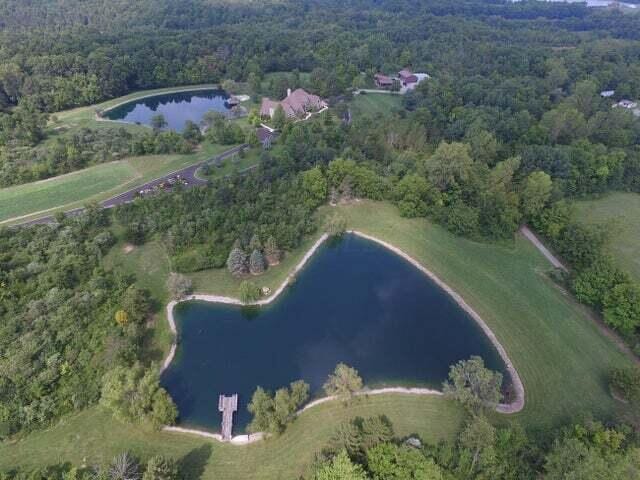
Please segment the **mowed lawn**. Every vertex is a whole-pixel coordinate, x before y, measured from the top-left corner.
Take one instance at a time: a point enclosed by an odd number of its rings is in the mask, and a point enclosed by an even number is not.
[[[152,155],[137,157],[101,164],[67,174],[36,182],[0,189],[0,224],[23,221],[31,217],[36,218],[42,214],[49,214],[59,210],[67,210],[81,206],[90,201],[100,201],[171,172],[188,166],[218,154],[232,147],[213,144],[204,144],[202,149],[194,154],[182,155]]]
[[[401,96],[394,94],[370,93],[365,93],[363,94],[355,95],[351,104],[352,114],[354,118],[366,115],[376,117],[387,115],[400,109],[401,105]]]
[[[611,233],[610,249],[611,253],[617,261],[619,266],[634,276],[636,280],[640,281],[640,194],[616,192],[598,199],[575,202],[578,218],[587,223],[596,224],[609,224]]]
[[[358,416],[364,417],[384,414],[390,419],[398,436],[419,435],[425,440],[433,443],[454,437],[463,419],[462,409],[441,397],[397,396],[375,396],[359,399],[351,406],[345,407],[339,402],[331,402],[309,410],[290,426],[284,435],[246,446],[232,446],[190,435],[158,432],[120,423],[99,407],[95,407],[76,415],[67,417],[56,427],[29,435],[25,440],[0,444],[0,472],[15,466],[35,467],[70,461],[79,465],[92,465],[108,461],[117,454],[127,450],[144,460],[155,454],[163,454],[181,461],[186,467],[185,478],[209,480],[238,480],[251,479],[270,480],[299,478],[314,460],[314,455],[326,445],[340,423]]]
[[[553,284],[545,274],[551,267],[540,253],[523,237],[518,236],[510,247],[473,242],[450,234],[440,227],[421,219],[400,219],[395,207],[386,203],[361,202],[357,205],[338,208],[347,219],[349,226],[392,243],[418,260],[456,290],[481,315],[505,348],[523,380],[526,393],[526,404],[523,412],[509,417],[531,427],[542,428],[553,426],[586,412],[605,418],[612,416],[617,406],[608,389],[608,374],[613,367],[630,364],[630,359],[620,352],[611,340],[602,335],[595,324],[574,301]]]
[[[516,415],[492,415],[497,423],[516,421],[529,429],[549,429],[588,413],[604,419],[612,418],[619,407],[608,393],[607,376],[610,369],[630,362],[569,297],[565,296],[546,276],[550,265],[525,239],[519,237],[509,246],[482,244],[456,237],[423,219],[401,219],[393,205],[363,200],[353,205],[321,209],[318,219],[337,210],[347,219],[349,227],[378,237],[399,247],[425,265],[461,294],[483,317],[499,338],[522,377],[526,392],[526,410]],[[202,478],[231,480],[249,478],[271,479],[298,478],[341,421],[357,415],[387,414],[392,421],[399,436],[415,433],[430,442],[454,437],[460,429],[463,413],[452,401],[439,397],[406,396],[395,394],[367,398],[348,408],[333,402],[308,410],[280,437],[248,446],[236,447],[178,434],[156,433],[118,423],[97,407],[66,418],[60,424],[42,432],[34,433],[17,442],[0,444],[0,470],[13,465],[45,465],[61,461],[96,463],[126,449],[144,458],[156,453],[184,458],[194,474],[203,473]],[[159,278],[171,269],[160,244],[149,244],[125,255],[120,245],[113,255],[111,266],[129,264],[148,288],[160,290]],[[223,269],[192,274],[197,291],[237,295],[237,285]],[[288,255],[280,265],[255,281],[261,285],[276,286],[315,240],[310,237],[303,247]],[[152,260],[166,263],[158,267]]]
[[[64,205],[86,198],[102,192],[107,192],[114,188],[127,182],[136,177],[136,172],[132,165],[124,161],[118,161],[99,165],[69,174],[37,182],[0,189],[0,221],[36,212],[47,210],[53,207]]]

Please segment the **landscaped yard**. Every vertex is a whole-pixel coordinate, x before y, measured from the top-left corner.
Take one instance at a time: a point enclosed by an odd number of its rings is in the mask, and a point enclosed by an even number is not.
[[[352,114],[354,118],[366,115],[374,117],[384,116],[401,109],[401,96],[393,94],[373,93],[366,93],[364,94],[355,95],[353,100],[351,103]]]
[[[610,194],[596,200],[580,201],[575,203],[579,219],[585,222],[601,224],[607,223],[610,225],[611,237],[610,249],[619,266],[634,276],[636,280],[640,280],[640,194],[619,192]]]
[[[461,294],[485,320],[495,333],[520,373],[527,394],[524,412],[511,416],[493,415],[497,422],[514,420],[532,429],[554,427],[585,412],[604,418],[611,418],[619,407],[608,393],[607,374],[612,367],[628,364],[628,360],[582,311],[579,307],[545,276],[550,266],[534,247],[520,236],[509,246],[482,244],[456,237],[423,219],[408,220],[400,218],[395,207],[385,203],[362,201],[350,206],[324,207],[319,216],[338,210],[348,221],[348,227],[376,236],[397,246],[425,265]],[[44,465],[64,460],[93,463],[126,449],[144,457],[159,452],[180,458],[191,452],[189,463],[191,468],[204,471],[203,478],[222,478],[229,480],[244,478],[296,478],[313,459],[315,452],[324,445],[342,418],[383,412],[390,417],[399,436],[417,432],[427,441],[453,437],[458,430],[462,414],[454,404],[442,398],[393,395],[385,395],[364,400],[347,409],[334,402],[306,411],[283,436],[249,446],[235,447],[181,435],[147,432],[114,421],[99,409],[94,408],[75,416],[65,418],[61,424],[46,431],[32,434],[16,444],[0,444],[0,468],[12,465]],[[160,245],[151,243],[125,254],[120,244],[110,256],[112,264],[136,272],[143,284],[155,292],[161,289],[166,273],[170,268]],[[238,284],[224,269],[191,274],[197,291],[236,296]],[[277,286],[313,242],[312,237],[298,250],[289,254],[281,264],[254,280],[260,285]],[[169,336],[163,335],[156,341],[167,342]],[[156,324],[159,332],[167,326]]]

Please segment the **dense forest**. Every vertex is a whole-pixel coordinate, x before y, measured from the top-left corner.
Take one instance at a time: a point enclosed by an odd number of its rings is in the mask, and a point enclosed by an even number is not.
[[[606,253],[607,231],[576,223],[569,202],[614,190],[640,191],[640,121],[599,92],[615,89],[613,100],[640,98],[640,16],[615,10],[536,2],[403,0],[225,2],[200,0],[27,2],[0,0],[0,186],[28,182],[130,154],[191,152],[200,140],[169,132],[84,131],[79,135],[49,144],[47,121],[54,112],[113,98],[140,89],[230,80],[244,84],[252,95],[281,96],[286,89],[301,86],[330,99],[332,108],[308,123],[286,123],[274,148],[262,153],[258,169],[212,181],[205,188],[181,189],[143,198],[108,212],[91,206],[83,216],[63,219],[57,225],[0,229],[0,439],[47,425],[62,415],[101,401],[120,419],[158,425],[175,420],[175,407],[159,385],[156,366],[147,363],[142,351],[146,321],[156,302],[129,276],[106,270],[103,259],[121,232],[134,245],[156,240],[167,250],[174,270],[184,273],[228,266],[233,274],[245,274],[254,255],[293,250],[320,228],[313,215],[320,205],[364,198],[394,202],[404,217],[428,217],[453,233],[482,242],[510,242],[522,223],[531,223],[570,264],[571,272],[555,278],[593,308],[640,353],[640,288]],[[638,454],[634,435],[625,428],[591,423],[570,428],[536,446],[522,432],[471,423],[456,442],[413,451],[388,432],[376,441],[364,442],[359,426],[344,426],[356,444],[334,443],[332,454],[319,459],[317,478],[331,478],[331,468],[351,469],[353,478],[385,478],[384,463],[431,464],[434,478],[532,478],[542,470],[554,479],[569,471],[580,472],[580,461],[567,466],[567,459],[585,458],[603,471],[630,466]],[[375,71],[395,71],[406,66],[433,76],[402,98],[402,108],[381,118],[363,114],[350,120],[351,90],[365,85]],[[640,403],[640,377],[634,372],[615,372],[611,380],[631,401]],[[41,478],[62,478],[58,470]]]

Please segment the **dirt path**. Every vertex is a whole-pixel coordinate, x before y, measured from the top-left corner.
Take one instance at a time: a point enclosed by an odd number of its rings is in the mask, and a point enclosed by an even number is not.
[[[606,325],[601,315],[592,309],[576,300],[571,293],[554,283],[554,284],[571,303],[578,308],[589,318],[594,322],[602,334],[613,341],[618,349],[630,357],[635,363],[640,365],[640,359],[625,342],[619,334]],[[559,268],[567,272],[570,270],[554,255],[549,251],[535,234],[526,226],[520,227],[520,233],[532,243],[555,268]]]
[[[529,228],[528,226],[524,225],[520,228],[520,233],[532,243],[555,268],[559,268],[567,272],[569,271],[567,267],[554,255],[549,251],[546,247],[538,238]]]

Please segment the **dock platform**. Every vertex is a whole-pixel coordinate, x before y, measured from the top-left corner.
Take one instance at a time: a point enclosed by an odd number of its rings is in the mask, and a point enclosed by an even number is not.
[[[222,425],[221,432],[223,441],[230,441],[232,437],[233,417],[233,413],[237,411],[238,399],[238,395],[234,394],[230,396],[226,396],[222,394],[219,397],[219,411],[222,412]]]

